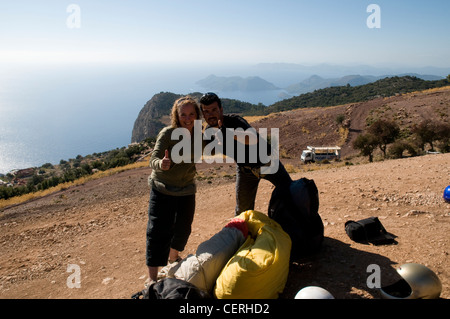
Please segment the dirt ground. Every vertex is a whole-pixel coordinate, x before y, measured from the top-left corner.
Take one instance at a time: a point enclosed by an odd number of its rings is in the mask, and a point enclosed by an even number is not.
[[[397,280],[395,268],[405,263],[420,263],[432,269],[439,277],[443,286],[441,298],[448,299],[450,295],[449,255],[450,205],[443,200],[443,191],[450,182],[450,154],[437,154],[334,168],[328,163],[328,169],[291,173],[293,179],[305,177],[315,180],[319,191],[320,201],[319,211],[325,226],[325,240],[322,250],[316,255],[291,264],[287,284],[280,298],[291,300],[302,287],[313,285],[320,286],[331,292],[338,299],[380,299],[379,291],[368,287],[368,265],[380,265],[382,286]],[[145,239],[149,191],[146,181],[151,169],[143,168],[129,171],[69,188],[44,198],[5,209],[0,212],[0,298],[5,299],[66,299],[129,299],[132,294],[142,289],[147,278],[147,269],[145,265]],[[203,177],[215,172],[215,178],[198,181],[196,214],[190,238],[182,257],[195,252],[198,245],[219,231],[234,215],[234,165],[202,164],[198,168]],[[352,241],[344,231],[345,221],[361,219],[376,215],[388,231],[396,236],[397,244],[378,246],[360,244]],[[256,210],[266,213],[273,186],[263,179],[257,194]],[[80,286],[73,280],[75,273],[80,275]]]

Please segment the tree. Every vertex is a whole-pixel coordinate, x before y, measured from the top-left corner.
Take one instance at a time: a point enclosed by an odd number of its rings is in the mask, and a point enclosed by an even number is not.
[[[353,147],[360,150],[360,154],[364,156],[368,156],[369,158],[369,162],[373,162],[373,152],[378,145],[378,141],[377,137],[372,134],[369,133],[365,134],[359,135],[353,143]]]
[[[446,123],[438,123],[436,126],[436,133],[439,143],[440,141],[439,150],[442,152],[449,152],[450,148],[450,124]]]
[[[425,145],[428,144],[430,145],[431,151],[434,151],[434,142],[441,140],[444,144],[448,141],[450,134],[450,125],[445,123],[440,123],[434,122],[428,119],[423,121],[419,124],[412,127],[412,133],[416,135],[419,139],[419,143],[422,150],[425,150]]]
[[[42,165],[42,168],[52,169],[55,167],[50,163],[46,163]]]
[[[414,148],[410,143],[403,141],[395,141],[389,150],[389,153],[392,158],[403,158],[403,154],[406,149],[410,155],[411,156],[416,156],[417,154],[416,150]]]
[[[378,143],[377,143],[381,151],[383,152],[384,158],[386,158],[386,151],[387,145],[393,143],[398,137],[400,133],[400,129],[398,125],[393,121],[389,121],[381,119],[376,121],[369,127],[368,132],[377,138]]]

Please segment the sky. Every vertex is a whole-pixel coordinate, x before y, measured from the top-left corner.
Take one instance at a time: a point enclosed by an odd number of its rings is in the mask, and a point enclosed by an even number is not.
[[[168,63],[174,64],[241,63],[295,63],[309,65],[324,63],[355,65],[402,65],[450,67],[450,25],[449,21],[450,1],[446,0],[419,1],[413,0],[247,0],[149,0],[145,1],[129,0],[39,0],[16,0],[0,2],[0,64],[29,63],[39,64],[52,63]]]

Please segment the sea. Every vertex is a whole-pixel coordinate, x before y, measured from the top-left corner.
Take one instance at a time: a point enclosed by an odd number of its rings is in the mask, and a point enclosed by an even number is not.
[[[32,167],[39,167],[46,163],[57,164],[61,161],[124,147],[129,145],[134,123],[141,109],[152,96],[160,92],[171,92],[179,94],[209,91],[195,83],[211,74],[218,76],[259,76],[252,67],[232,66],[159,65],[151,64],[80,64],[76,65],[0,65],[0,174],[6,174],[14,170]],[[284,90],[246,92],[214,92],[223,97],[237,99],[256,104],[261,103],[267,106],[281,100]],[[263,78],[280,87],[288,84],[285,76],[277,79]]]

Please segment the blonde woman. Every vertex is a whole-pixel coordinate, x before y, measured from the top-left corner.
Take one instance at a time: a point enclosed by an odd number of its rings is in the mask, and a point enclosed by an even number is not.
[[[148,216],[146,261],[149,271],[149,285],[157,281],[159,268],[180,260],[179,252],[183,251],[190,235],[195,208],[195,199],[196,187],[194,179],[196,173],[196,169],[192,153],[190,162],[174,163],[171,159],[171,150],[180,141],[171,139],[172,132],[177,128],[186,128],[191,135],[192,145],[191,149],[193,153],[193,135],[194,121],[200,119],[200,110],[196,101],[188,96],[179,99],[174,102],[171,115],[171,125],[162,129],[158,135],[154,149],[150,159],[150,165],[152,172],[149,178],[149,186],[151,187]]]

